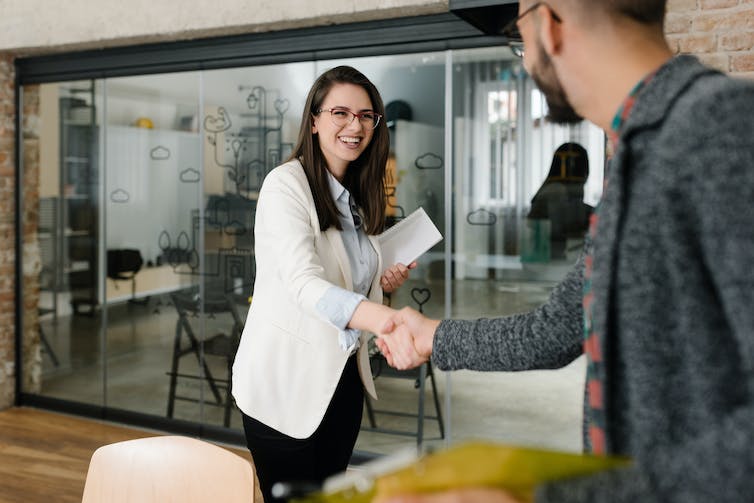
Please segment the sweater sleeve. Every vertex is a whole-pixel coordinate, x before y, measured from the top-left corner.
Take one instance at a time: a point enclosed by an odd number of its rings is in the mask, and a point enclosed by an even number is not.
[[[510,371],[561,368],[582,354],[583,330],[583,310],[582,303],[584,261],[582,256],[562,282],[556,286],[546,303],[533,311],[494,319],[460,320],[443,320],[438,328],[434,340],[432,362],[442,370],[465,369],[487,371]]]

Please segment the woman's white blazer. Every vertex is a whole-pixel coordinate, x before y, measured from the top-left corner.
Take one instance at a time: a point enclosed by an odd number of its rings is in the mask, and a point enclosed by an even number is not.
[[[353,285],[349,261],[340,233],[335,227],[321,232],[310,187],[300,162],[295,160],[274,168],[266,177],[259,194],[255,220],[255,242],[256,276],[252,301],[233,366],[232,393],[239,408],[247,415],[291,437],[308,438],[318,427],[330,402],[349,355],[338,344],[338,329],[318,316],[316,304],[333,284],[351,291]],[[366,392],[376,398],[367,351],[367,336],[363,333],[357,357],[359,372]],[[383,302],[378,272],[373,279],[368,299],[379,303]],[[375,237],[369,236],[378,256],[378,271],[383,270],[380,249]]]

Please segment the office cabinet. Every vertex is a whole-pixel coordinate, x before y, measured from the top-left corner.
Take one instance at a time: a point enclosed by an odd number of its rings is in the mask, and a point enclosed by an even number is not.
[[[55,213],[49,218],[56,223],[49,234],[55,259],[52,268],[55,279],[54,286],[56,292],[70,291],[70,303],[74,313],[92,313],[98,304],[97,275],[98,251],[98,184],[97,153],[98,135],[91,91],[83,88],[84,97],[60,97],[60,196],[45,204]]]

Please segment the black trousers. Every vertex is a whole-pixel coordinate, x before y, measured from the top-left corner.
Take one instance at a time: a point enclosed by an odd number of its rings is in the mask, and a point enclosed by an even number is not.
[[[352,355],[348,360],[333,397],[317,430],[308,439],[298,439],[290,437],[242,413],[244,428],[247,444],[253,459],[265,503],[285,501],[272,497],[271,488],[277,482],[299,482],[319,485],[329,476],[344,471],[349,463],[359,430],[363,411],[364,390],[358,371],[356,355]]]

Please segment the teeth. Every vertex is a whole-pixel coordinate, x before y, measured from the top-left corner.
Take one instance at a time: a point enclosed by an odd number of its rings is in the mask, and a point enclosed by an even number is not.
[[[357,143],[360,141],[359,138],[353,137],[340,137],[340,140],[344,142],[351,143]]]

